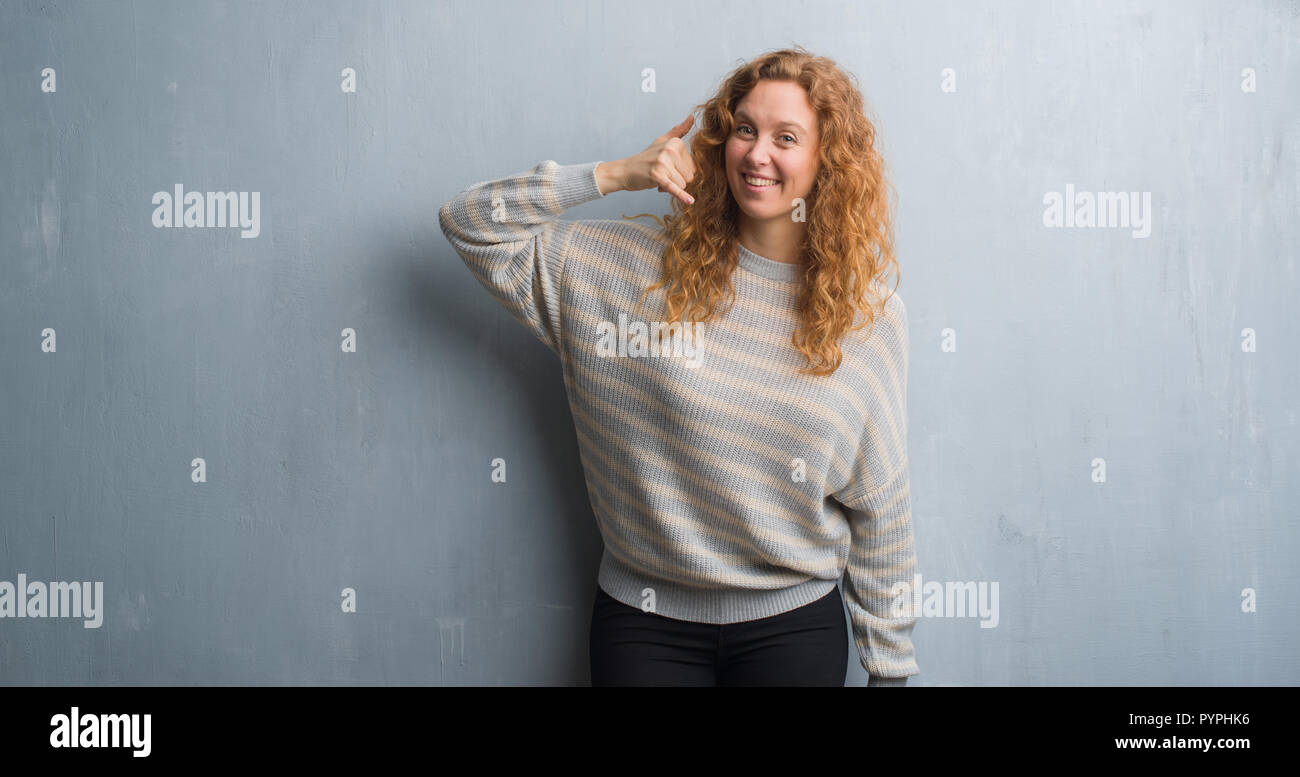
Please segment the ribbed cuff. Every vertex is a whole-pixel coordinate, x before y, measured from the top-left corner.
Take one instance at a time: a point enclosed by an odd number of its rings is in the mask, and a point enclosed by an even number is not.
[[[602,161],[598,161],[567,165],[556,164],[553,187],[559,208],[565,210],[583,203],[603,197],[596,183],[595,168]]]

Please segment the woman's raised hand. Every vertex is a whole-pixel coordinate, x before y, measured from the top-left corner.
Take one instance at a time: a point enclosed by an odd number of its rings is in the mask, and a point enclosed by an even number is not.
[[[689,149],[682,139],[692,127],[694,120],[693,114],[655,140],[644,151],[611,164],[609,170],[603,170],[605,163],[598,165],[596,174],[602,192],[608,193],[618,190],[636,191],[655,187],[660,191],[671,193],[687,204],[693,204],[694,198],[684,190],[694,177],[695,169]]]

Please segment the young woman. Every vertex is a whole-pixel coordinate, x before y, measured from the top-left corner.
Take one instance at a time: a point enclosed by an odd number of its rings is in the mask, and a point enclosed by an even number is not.
[[[441,206],[440,227],[475,276],[509,312],[560,357],[591,503],[604,542],[590,632],[592,684],[757,685],[844,685],[847,658],[846,605],[858,656],[873,685],[901,685],[918,670],[911,639],[914,556],[906,437],[907,317],[901,297],[880,282],[895,260],[884,167],[858,89],[834,63],[798,47],[765,54],[735,70],[703,108],[700,129],[686,145],[693,115],[636,155],[615,161],[560,165],[550,159],[516,175],[472,185]],[[654,188],[671,194],[672,215],[652,221],[559,219],[570,207],[618,192]]]

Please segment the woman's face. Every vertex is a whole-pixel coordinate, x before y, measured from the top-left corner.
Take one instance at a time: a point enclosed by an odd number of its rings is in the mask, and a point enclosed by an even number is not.
[[[806,198],[813,186],[818,170],[818,132],[817,117],[804,89],[795,82],[762,80],[737,104],[735,126],[725,148],[726,172],[730,189],[742,211],[753,220],[789,219],[797,198]],[[755,186],[746,180],[747,175],[767,180],[765,186]]]

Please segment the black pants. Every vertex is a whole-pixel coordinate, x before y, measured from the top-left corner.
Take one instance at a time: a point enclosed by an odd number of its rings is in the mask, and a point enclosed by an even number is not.
[[[597,686],[844,686],[849,648],[844,608],[838,586],[820,599],[789,612],[757,620],[718,625],[677,620],[619,602],[598,587],[591,620],[590,641],[591,685]]]

